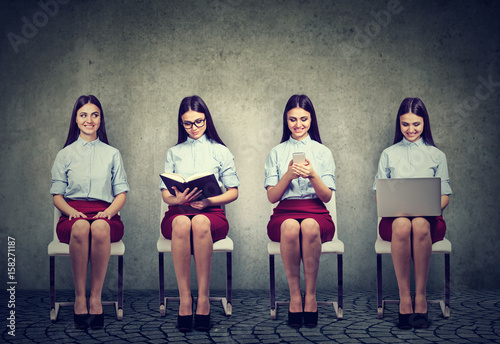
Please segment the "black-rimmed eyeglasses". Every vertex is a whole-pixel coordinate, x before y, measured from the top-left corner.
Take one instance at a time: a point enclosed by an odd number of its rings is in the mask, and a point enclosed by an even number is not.
[[[198,128],[200,128],[204,126],[205,124],[206,118],[204,119],[198,119],[193,122],[187,121],[185,121],[182,123],[185,129],[191,129],[193,125],[193,124]]]

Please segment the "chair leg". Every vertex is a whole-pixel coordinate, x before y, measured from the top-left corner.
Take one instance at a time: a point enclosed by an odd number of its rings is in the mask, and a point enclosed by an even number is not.
[[[338,253],[337,258],[338,282],[338,292],[337,290],[338,298],[338,303],[337,318],[339,320],[343,319],[343,255]]]
[[[277,315],[276,303],[275,294],[275,259],[274,255],[269,255],[270,278],[270,307],[271,319],[276,319]]]
[[[159,294],[160,314],[161,316],[165,316],[166,310],[165,300],[164,283],[164,254],[163,252],[159,252]]]
[[[118,292],[117,311],[117,320],[122,320],[123,318],[123,255],[119,255],[121,256],[118,256]]]
[[[445,254],[445,303],[443,313],[444,318],[449,318],[450,314],[450,254]]]
[[[383,309],[382,286],[382,256],[381,254],[377,254],[377,308],[378,318],[383,318],[383,313],[384,309]]]
[[[54,256],[50,256],[50,307],[50,320],[54,322],[57,320],[58,313],[56,309],[56,305],[55,280],[55,258]]]
[[[226,297],[227,303],[226,316],[230,316],[232,313],[232,252],[227,252],[226,255],[226,268],[227,272],[226,281]]]

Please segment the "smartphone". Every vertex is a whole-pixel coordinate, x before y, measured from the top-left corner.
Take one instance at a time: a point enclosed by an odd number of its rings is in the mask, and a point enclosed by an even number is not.
[[[305,153],[303,152],[297,152],[293,153],[293,163],[295,164],[300,163],[304,163],[306,162],[305,157]]]

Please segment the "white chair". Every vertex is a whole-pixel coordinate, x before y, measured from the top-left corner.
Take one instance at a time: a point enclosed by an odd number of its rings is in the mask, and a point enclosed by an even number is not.
[[[51,308],[50,313],[50,320],[54,322],[58,319],[59,308],[63,306],[70,306],[74,305],[74,302],[56,302],[55,279],[55,256],[69,256],[69,245],[65,243],[61,243],[58,239],[56,232],[56,226],[61,215],[61,212],[54,206],[53,240],[48,246],[48,254],[50,258],[50,304]],[[117,320],[123,320],[123,257],[125,250],[125,244],[120,240],[119,242],[111,243],[111,255],[118,256],[118,290],[117,301],[108,301],[102,302],[102,305],[115,305]]]
[[[444,318],[449,318],[450,314],[450,255],[452,248],[450,241],[445,238],[443,240],[437,242],[432,245],[432,254],[444,254],[445,281],[444,282],[444,300],[426,300],[429,303],[439,304]],[[391,254],[391,242],[382,240],[380,236],[377,223],[377,239],[375,243],[375,249],[377,256],[377,302],[378,310],[377,308],[378,318],[383,318],[384,307],[386,303],[399,303],[399,300],[384,300],[382,293],[382,254]],[[378,223],[380,223],[381,219],[379,216]]]
[[[209,297],[210,301],[220,301],[224,310],[226,316],[230,316],[232,313],[232,301],[231,297],[232,293],[232,254],[234,246],[233,241],[228,237],[218,241],[213,244],[213,253],[226,252],[226,297]],[[179,297],[165,297],[164,282],[164,253],[171,253],[171,240],[167,239],[162,235],[160,226],[160,233],[157,242],[157,248],[159,255],[159,291],[160,313],[161,316],[165,316],[167,303],[169,301],[179,301]],[[162,199],[161,201],[160,224],[168,207],[168,206]]]
[[[338,228],[339,228],[337,220],[335,192],[333,192],[331,200],[326,205],[335,224],[335,231],[334,238],[330,241],[323,243],[321,249],[321,255],[328,254],[337,254],[337,301],[318,302],[318,305],[332,305],[334,309],[336,316],[339,320],[343,318],[343,260],[344,246],[343,242],[338,239]],[[275,256],[280,254],[280,243],[278,242],[269,241],[267,248],[269,256],[270,276],[270,307],[271,319],[277,319],[277,308],[281,305],[288,305],[290,302],[280,301],[276,301],[275,296]]]

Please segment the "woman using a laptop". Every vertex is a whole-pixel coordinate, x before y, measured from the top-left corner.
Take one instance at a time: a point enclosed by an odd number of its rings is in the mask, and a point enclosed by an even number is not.
[[[410,217],[382,217],[379,226],[379,234],[383,240],[391,241],[391,252],[398,284],[400,300],[399,307],[399,327],[405,329],[411,328],[413,323],[415,327],[428,327],[426,291],[432,244],[443,239],[445,235],[446,225],[442,216]],[[436,148],[432,137],[428,113],[422,100],[418,98],[406,98],[400,105],[397,116],[395,134],[393,145],[385,149],[381,155],[375,179],[392,178],[429,178],[436,177],[441,178],[441,211],[448,205],[451,191],[445,154]],[[415,301],[413,307],[410,286],[411,260],[414,264],[415,294]]]

